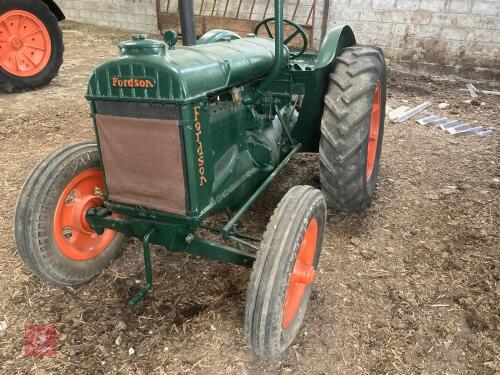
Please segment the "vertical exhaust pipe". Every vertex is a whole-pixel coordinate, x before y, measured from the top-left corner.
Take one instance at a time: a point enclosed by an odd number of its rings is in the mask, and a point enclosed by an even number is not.
[[[196,44],[196,38],[194,17],[193,0],[179,0],[178,4],[179,6],[180,20],[182,37],[182,41],[184,46],[191,46]]]

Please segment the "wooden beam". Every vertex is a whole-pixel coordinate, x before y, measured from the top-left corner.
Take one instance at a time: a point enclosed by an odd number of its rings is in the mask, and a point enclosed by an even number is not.
[[[295,21],[297,11],[300,4],[300,0],[297,0],[297,2],[293,13],[292,20],[293,21]]]
[[[322,25],[321,40],[323,40],[326,34],[328,26],[329,13],[330,5],[330,0],[324,0],[324,5],[322,21]]]
[[[239,0],[239,4],[237,10],[236,17],[234,18],[238,19],[240,11],[241,6],[242,4],[242,0]]]
[[[161,34],[162,32],[162,24],[160,19],[161,7],[161,0],[157,0],[155,1],[156,9],[157,27],[160,32]]]
[[[253,1],[250,12],[249,19],[253,19],[252,18],[253,13],[256,0],[253,0]]]
[[[216,7],[217,1],[218,0],[214,0],[214,1],[212,9],[211,16],[214,16],[214,12]]]
[[[268,0],[266,5],[263,17],[264,20],[266,17],[267,13],[270,3],[271,0]]]

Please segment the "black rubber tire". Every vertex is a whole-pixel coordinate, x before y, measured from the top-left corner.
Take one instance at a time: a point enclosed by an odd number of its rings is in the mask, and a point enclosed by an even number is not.
[[[117,234],[105,250],[93,259],[82,261],[74,261],[63,255],[56,245],[53,232],[53,218],[57,202],[64,189],[74,176],[90,168],[100,168],[99,158],[96,143],[84,142],[64,147],[54,152],[42,160],[35,168],[24,184],[16,205],[14,228],[15,241],[20,255],[26,265],[38,276],[42,279],[61,286],[81,284],[87,282],[102,271],[109,263],[113,259],[120,255],[124,238],[123,234]]]
[[[283,329],[281,325],[286,294],[298,251],[306,229],[313,216],[318,220],[318,238],[314,262],[314,268],[318,265],[326,219],[326,203],[321,191],[309,186],[294,186],[281,200],[267,226],[252,272],[247,294],[245,316],[245,335],[249,346],[259,357],[277,358],[286,350],[295,337],[303,321],[311,291],[311,284],[309,284],[298,312],[288,329]]]
[[[324,100],[324,110],[321,125],[321,135],[319,151],[320,155],[320,177],[322,189],[328,205],[340,211],[349,212],[356,212],[363,211],[370,205],[377,181],[380,164],[384,126],[386,99],[386,67],[382,50],[376,47],[356,45],[345,49],[335,62],[333,69],[329,77],[330,82]],[[370,179],[366,177],[368,141],[371,113],[376,84],[380,79],[382,100],[380,115],[380,127],[375,161]]]
[[[0,14],[16,9],[23,10],[32,14],[39,18],[46,27],[51,39],[51,57],[46,67],[36,75],[29,77],[21,77],[13,75],[0,68],[0,90],[9,91],[18,91],[34,89],[48,84],[58,73],[59,69],[63,62],[64,45],[62,32],[59,26],[57,17],[42,0],[3,0],[0,4]]]

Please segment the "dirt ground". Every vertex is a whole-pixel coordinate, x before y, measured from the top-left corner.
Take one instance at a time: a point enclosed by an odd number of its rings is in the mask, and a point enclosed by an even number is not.
[[[412,120],[402,125],[387,122],[379,184],[373,205],[366,213],[345,215],[330,210],[317,283],[304,324],[294,344],[279,361],[259,360],[248,351],[243,336],[244,301],[250,270],[154,248],[154,290],[138,307],[128,307],[127,302],[144,281],[141,243],[129,239],[124,254],[93,281],[80,287],[59,288],[40,281],[22,264],[13,239],[12,226],[15,203],[23,182],[39,160],[59,147],[77,141],[94,139],[85,98],[86,82],[93,67],[116,53],[115,45],[130,33],[67,22],[63,25],[66,48],[65,62],[55,82],[39,91],[0,95],[0,194],[3,200],[0,221],[0,318],[7,326],[0,326],[0,367],[3,374],[25,373],[250,374],[500,374],[500,245],[499,236],[500,198],[493,178],[499,178],[500,147],[498,142],[500,97],[484,96],[484,106],[465,104],[469,94],[459,91],[466,83],[390,73],[388,103],[393,107],[418,104],[433,99],[432,111],[497,130],[494,136],[483,139],[473,135],[450,136],[434,128],[419,126]],[[297,184],[319,185],[317,155],[298,155],[244,218],[244,228],[251,233],[261,233],[274,207],[289,188]],[[56,324],[60,352],[53,358],[30,358],[23,355],[24,326],[32,324]],[[447,100],[451,106],[441,111],[437,105]],[[478,83],[476,87],[495,89],[492,85]]]

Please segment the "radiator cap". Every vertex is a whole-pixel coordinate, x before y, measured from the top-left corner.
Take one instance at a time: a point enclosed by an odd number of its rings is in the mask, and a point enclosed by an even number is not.
[[[138,34],[132,36],[131,40],[126,41],[119,44],[119,49],[120,55],[153,55],[164,56],[166,52],[166,46],[164,42],[150,39],[147,34]]]

